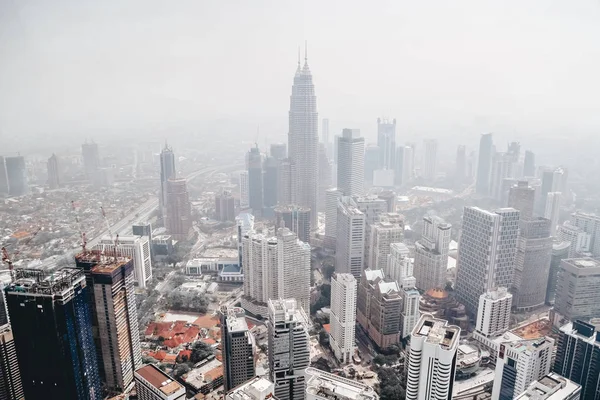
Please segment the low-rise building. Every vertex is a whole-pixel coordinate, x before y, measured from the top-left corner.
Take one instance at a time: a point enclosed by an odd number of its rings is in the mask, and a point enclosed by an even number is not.
[[[306,400],[378,400],[379,397],[374,388],[359,382],[310,367],[306,369],[307,384],[306,382]]]
[[[522,393],[515,398],[515,400],[579,400],[581,397],[581,386],[572,381],[561,376],[555,373],[551,373],[531,383],[529,387]]]
[[[152,364],[149,364],[142,367],[135,372],[136,389],[139,400],[186,400],[186,390],[182,385],[163,372]]]

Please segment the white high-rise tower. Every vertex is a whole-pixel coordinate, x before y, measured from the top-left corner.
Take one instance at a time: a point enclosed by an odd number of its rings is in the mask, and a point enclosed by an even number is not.
[[[434,288],[444,288],[447,280],[447,270],[449,246],[451,237],[451,224],[445,222],[442,218],[435,216],[425,216],[423,219],[424,224],[421,238],[415,244],[414,274],[416,281],[416,286],[420,289],[424,291]]]
[[[330,343],[336,357],[341,363],[349,363],[354,353],[355,343],[356,308],[357,290],[357,281],[353,275],[345,273],[335,273],[331,280],[331,310],[330,321],[331,325],[330,336]]]
[[[337,187],[347,196],[363,195],[364,191],[365,180],[364,177],[364,161],[365,143],[364,138],[360,137],[360,131],[357,129],[344,129],[342,136],[339,140],[338,145]]]

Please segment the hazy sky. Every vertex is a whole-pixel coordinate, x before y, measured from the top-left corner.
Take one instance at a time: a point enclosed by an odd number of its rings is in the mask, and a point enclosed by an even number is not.
[[[309,62],[314,76],[320,117],[330,117],[332,128],[359,127],[368,138],[373,136],[377,116],[397,117],[400,132],[441,137],[492,130],[523,137],[529,134],[589,134],[600,129],[600,0],[340,1],[255,1],[59,0],[0,0],[0,137],[20,138],[55,132],[80,133],[82,137],[125,130],[190,129],[224,119],[248,128],[261,124],[261,135],[285,139],[290,90],[297,57],[297,46],[308,40]]]

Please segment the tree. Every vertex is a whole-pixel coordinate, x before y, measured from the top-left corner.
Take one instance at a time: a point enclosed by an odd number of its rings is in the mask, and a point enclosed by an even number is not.
[[[177,364],[174,369],[173,372],[173,376],[177,379],[179,378],[190,371],[192,369],[186,364]]]
[[[192,352],[190,357],[190,361],[195,364],[201,361],[214,354],[213,348],[205,343],[200,341],[195,343],[192,347]]]
[[[380,400],[388,400],[405,399],[405,391],[403,387],[400,379],[400,375],[394,368],[386,367],[380,367],[378,370],[379,385],[378,386],[380,396]]]

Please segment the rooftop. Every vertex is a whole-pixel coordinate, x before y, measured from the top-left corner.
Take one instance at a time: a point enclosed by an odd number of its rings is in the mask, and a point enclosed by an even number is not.
[[[152,364],[148,364],[141,368],[136,371],[136,374],[143,378],[146,382],[162,392],[163,393],[168,396],[173,394],[179,391],[185,392],[184,387]]]
[[[527,390],[518,396],[515,399],[528,400],[561,400],[580,392],[581,386],[555,373],[551,373],[538,380],[531,383]]]
[[[267,379],[260,377],[256,377],[233,389],[227,394],[226,398],[233,400],[261,400],[267,398],[273,398],[274,390],[274,384]]]
[[[562,261],[565,263],[575,267],[579,269],[596,268],[600,267],[600,260],[595,259],[591,258],[575,258],[573,259],[569,259]]]
[[[382,270],[377,270],[366,269],[364,272],[367,280],[369,281],[373,281],[378,278],[383,279],[384,279],[384,274]]]
[[[223,311],[227,312],[226,320],[227,326],[229,331],[232,332],[249,331],[248,325],[245,318],[245,313],[243,309],[239,307],[231,307]]]
[[[83,270],[78,268],[62,268],[49,274],[42,270],[34,269],[15,269],[15,282],[8,285],[6,290],[9,292],[29,293],[39,295],[46,295],[63,294],[66,290],[71,290],[74,285],[85,279]]]
[[[306,388],[307,393],[317,398],[332,400],[378,400],[379,397],[373,388],[367,385],[310,367],[306,369],[307,379]]]
[[[456,326],[448,325],[447,320],[437,319],[430,315],[424,314],[415,327],[412,333],[413,336],[423,336],[427,337],[426,342],[434,344],[439,344],[441,347],[450,349],[457,345],[460,338],[460,328]]]

